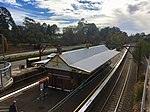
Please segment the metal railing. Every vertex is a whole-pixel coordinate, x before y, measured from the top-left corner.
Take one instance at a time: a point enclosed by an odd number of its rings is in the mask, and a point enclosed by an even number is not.
[[[145,78],[144,85],[143,93],[141,105],[141,112],[144,112],[145,111],[145,107],[146,93],[146,88],[148,79],[149,69],[149,61],[150,60],[146,59],[146,65],[147,65]]]
[[[2,89],[8,86],[13,82],[11,70],[11,63],[5,61],[1,61],[0,64],[0,89]]]

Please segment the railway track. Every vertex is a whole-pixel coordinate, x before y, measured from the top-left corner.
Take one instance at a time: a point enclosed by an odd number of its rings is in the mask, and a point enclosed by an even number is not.
[[[129,85],[131,83],[130,79],[131,81],[131,69],[133,69],[131,65],[132,63],[132,59],[131,54],[128,54],[128,58],[127,56],[126,62],[120,73],[118,78],[114,86],[109,95],[109,96],[103,106],[100,110],[99,112],[109,112],[107,111],[112,112],[130,112],[132,107],[126,104],[126,107],[125,105],[125,101],[127,104],[127,98],[129,102],[130,100],[129,98],[133,99],[131,98],[133,97],[126,96],[130,94],[127,93],[129,93],[134,89],[132,88],[129,89]],[[131,96],[133,94],[129,95]],[[130,83],[129,82],[130,80]]]
[[[134,64],[133,62],[130,54],[128,54],[124,64],[120,71],[118,75],[116,73],[116,75],[106,87],[95,100],[93,104],[87,108],[86,112],[92,112],[90,111],[99,112],[130,112],[132,111],[133,95],[133,90],[136,76],[133,74],[135,74],[135,70],[134,73],[130,70],[136,68],[135,62]],[[115,78],[116,76],[116,80]]]
[[[102,108],[101,108],[99,112],[109,112],[107,111],[112,112],[118,112],[121,108],[123,105],[122,101],[124,98],[124,94],[125,88],[127,84],[129,77],[129,70],[130,69],[131,65],[131,61],[127,60],[121,72],[120,73],[118,78],[115,84],[108,97]],[[129,65],[129,69],[128,69],[128,66],[126,65]]]

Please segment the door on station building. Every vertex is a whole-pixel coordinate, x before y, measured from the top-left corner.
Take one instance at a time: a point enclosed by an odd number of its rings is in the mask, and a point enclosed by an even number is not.
[[[57,77],[57,79],[56,84],[57,88],[63,89],[62,79],[59,77]]]
[[[62,80],[60,77],[56,76],[53,75],[52,78],[52,85],[54,88],[58,88],[63,89],[63,88],[62,85],[63,87]]]
[[[57,76],[52,76],[52,87],[56,88],[57,87],[56,82],[57,84]]]

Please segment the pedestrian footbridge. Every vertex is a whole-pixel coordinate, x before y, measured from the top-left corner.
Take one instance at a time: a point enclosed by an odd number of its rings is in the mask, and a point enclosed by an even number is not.
[[[11,69],[11,63],[4,61],[0,61],[0,90],[1,90],[11,85],[13,82],[12,74]]]

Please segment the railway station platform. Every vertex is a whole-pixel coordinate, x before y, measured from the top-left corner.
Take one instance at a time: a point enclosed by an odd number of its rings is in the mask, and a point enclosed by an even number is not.
[[[47,92],[48,92],[47,96],[42,99],[40,99],[41,92],[40,91],[40,87],[38,83],[37,85],[24,91],[16,93],[16,94],[5,100],[4,101],[0,101],[0,106],[4,106],[5,108],[5,106],[9,107],[13,102],[15,100],[16,100],[16,104],[19,112],[47,112],[49,110],[60,101],[66,96],[70,93],[69,92],[61,91],[56,89],[50,88],[49,87]],[[124,51],[123,49],[123,51],[113,58],[112,61],[111,65],[112,67],[116,65],[115,64],[121,57]]]
[[[62,99],[70,93],[62,91],[61,91],[54,89],[49,88],[48,91],[48,95],[46,96],[42,99],[40,99],[40,94],[39,87],[38,85],[34,87],[23,92],[20,92],[16,94],[12,97],[7,100],[6,100],[2,102],[0,102],[0,106],[4,107],[8,106],[6,107],[9,107],[15,99],[16,103],[16,104],[18,111],[19,112],[23,111],[24,112],[46,112],[56,104]]]

